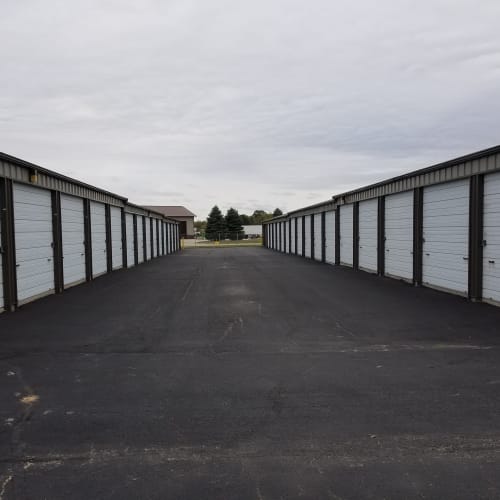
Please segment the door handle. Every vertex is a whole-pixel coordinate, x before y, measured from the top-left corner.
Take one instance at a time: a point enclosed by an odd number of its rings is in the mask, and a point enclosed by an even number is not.
[[[495,264],[495,260],[489,260],[488,262],[491,264]]]
[[[469,261],[468,257],[463,257],[463,260],[467,261],[468,259]]]

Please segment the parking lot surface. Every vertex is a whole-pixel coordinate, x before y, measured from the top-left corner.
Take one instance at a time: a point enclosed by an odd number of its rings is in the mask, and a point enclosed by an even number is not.
[[[500,309],[443,293],[343,268],[338,268],[258,248],[187,249],[127,271],[118,272],[22,307],[17,313],[0,315],[0,499],[335,499],[500,499]]]

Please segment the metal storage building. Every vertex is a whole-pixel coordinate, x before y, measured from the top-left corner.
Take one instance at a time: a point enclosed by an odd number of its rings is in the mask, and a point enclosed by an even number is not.
[[[59,293],[68,288],[93,279],[105,273],[139,264],[148,258],[167,254],[166,226],[171,229],[169,253],[179,250],[177,222],[166,218],[161,214],[129,203],[126,198],[86,184],[0,152],[0,310],[13,310],[25,303],[52,293]]]
[[[278,225],[289,224],[291,228],[287,253],[313,258],[331,264],[342,265],[461,295],[473,300],[481,300],[500,305],[500,145],[352,191],[333,196],[331,200],[297,210],[265,222],[265,247],[277,249],[273,233]]]

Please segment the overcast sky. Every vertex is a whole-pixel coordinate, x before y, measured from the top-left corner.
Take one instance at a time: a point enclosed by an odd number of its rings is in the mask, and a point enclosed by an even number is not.
[[[135,203],[185,205],[203,219],[216,202],[224,211],[232,205],[242,213],[279,206],[285,211],[328,199],[334,194],[500,143],[500,1],[494,0],[219,0],[2,0],[0,22],[0,150],[125,196]]]

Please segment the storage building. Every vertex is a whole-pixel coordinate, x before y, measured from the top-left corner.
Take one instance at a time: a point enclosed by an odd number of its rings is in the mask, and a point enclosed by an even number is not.
[[[301,256],[330,264],[341,265],[426,286],[461,295],[471,299],[500,304],[500,145],[356,190],[336,195],[329,200],[285,214],[266,222],[264,226],[264,246],[274,250]]]
[[[150,259],[169,254],[180,250],[178,222],[165,217],[160,213],[131,204],[126,198],[86,184],[0,152],[0,310],[11,310],[45,295],[62,292],[66,289],[119,269],[132,267]]]

